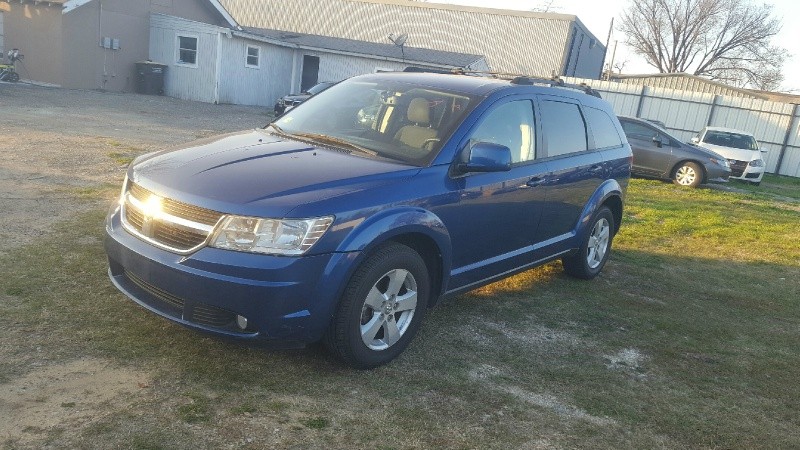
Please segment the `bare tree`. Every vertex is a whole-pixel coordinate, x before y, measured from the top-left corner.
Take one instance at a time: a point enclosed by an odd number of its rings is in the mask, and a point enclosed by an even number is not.
[[[546,0],[540,2],[538,6],[532,9],[533,12],[542,12],[546,13],[561,9],[561,6],[554,6],[555,0]]]
[[[620,29],[626,36],[626,42],[651,65],[663,73],[685,72],[742,87],[746,86],[768,90],[778,89],[783,79],[781,71],[783,61],[788,55],[785,49],[771,45],[769,40],[780,31],[781,22],[772,15],[772,5],[754,5],[748,0],[633,0],[622,14]]]

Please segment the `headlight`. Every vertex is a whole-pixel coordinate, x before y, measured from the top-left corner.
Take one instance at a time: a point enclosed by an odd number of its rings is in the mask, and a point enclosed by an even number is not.
[[[727,159],[714,158],[710,158],[710,162],[711,161],[716,164],[724,167],[728,169],[730,169],[730,165]]]
[[[763,167],[764,165],[764,161],[761,159],[757,159],[750,161],[749,165],[752,167]]]
[[[282,255],[301,255],[308,251],[323,235],[333,221],[333,217],[326,217],[300,220],[290,219],[276,219],[234,216],[227,216],[217,226],[211,241],[211,246],[216,248],[258,253]]]

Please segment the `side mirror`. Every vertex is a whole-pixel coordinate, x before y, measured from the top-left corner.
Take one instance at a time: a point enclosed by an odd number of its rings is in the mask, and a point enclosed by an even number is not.
[[[510,170],[512,161],[510,148],[497,144],[485,142],[478,142],[465,148],[462,153],[461,161],[457,163],[456,169],[459,174],[463,174],[471,172],[502,172]]]
[[[658,135],[657,135],[653,137],[652,140],[655,144],[657,147],[661,148],[663,144],[660,136]]]
[[[696,136],[691,138],[691,143],[696,145],[700,143],[700,139],[699,136]]]

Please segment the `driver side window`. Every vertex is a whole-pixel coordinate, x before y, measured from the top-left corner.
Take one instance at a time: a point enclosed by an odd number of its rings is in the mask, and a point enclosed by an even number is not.
[[[533,109],[533,103],[528,100],[519,100],[504,104],[490,111],[474,131],[471,137],[471,142],[486,142],[507,146],[511,151],[512,163],[518,163],[533,160],[535,156],[535,135]]]

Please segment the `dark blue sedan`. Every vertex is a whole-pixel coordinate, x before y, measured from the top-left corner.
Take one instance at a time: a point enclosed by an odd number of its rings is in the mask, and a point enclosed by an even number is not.
[[[298,346],[322,340],[341,360],[357,368],[372,368],[394,359],[409,344],[428,310],[442,297],[461,293],[558,258],[568,274],[585,279],[596,277],[609,257],[613,237],[619,228],[631,164],[631,149],[608,103],[594,96],[556,83],[525,78],[506,80],[460,75],[400,73],[367,75],[347,80],[317,95],[264,128],[197,141],[184,148],[148,154],[130,164],[118,206],[108,215],[106,247],[111,280],[119,289],[148,310],[193,329],[242,340],[267,342],[282,346]]]

